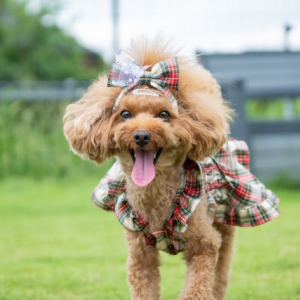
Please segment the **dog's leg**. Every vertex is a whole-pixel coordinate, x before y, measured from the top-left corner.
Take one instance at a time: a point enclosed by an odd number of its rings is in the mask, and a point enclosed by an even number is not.
[[[215,300],[213,293],[213,283],[215,268],[217,261],[221,239],[219,234],[211,225],[203,224],[202,231],[203,235],[197,238],[194,234],[192,238],[187,239],[184,254],[184,258],[187,264],[187,273],[186,282],[180,297],[181,300]]]
[[[143,232],[133,232],[126,230],[125,235],[127,241],[129,254],[127,262],[128,273],[127,274],[127,280],[129,284],[131,289],[132,299],[137,300],[160,300],[160,295],[159,286],[160,280],[159,267],[160,263],[159,259],[158,252],[155,248],[151,248],[145,244],[145,238]]]
[[[219,251],[219,255],[215,273],[214,286],[214,294],[217,300],[223,300],[225,297],[230,276],[230,269],[232,258],[233,249],[235,233],[235,227],[226,225],[225,224],[215,223],[214,226],[222,235],[222,243]]]

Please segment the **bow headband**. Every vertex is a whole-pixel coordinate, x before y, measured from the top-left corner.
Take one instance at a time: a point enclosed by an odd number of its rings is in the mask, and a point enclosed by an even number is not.
[[[118,107],[120,101],[124,94],[131,90],[139,84],[146,84],[151,86],[162,92],[165,96],[169,98],[173,109],[176,114],[178,113],[177,101],[168,88],[178,90],[179,74],[179,69],[176,57],[165,60],[158,63],[153,66],[151,71],[145,71],[149,66],[139,66],[133,58],[126,53],[120,50],[116,56],[116,58],[111,67],[108,76],[108,87],[125,87],[122,91],[115,102],[114,109]]]

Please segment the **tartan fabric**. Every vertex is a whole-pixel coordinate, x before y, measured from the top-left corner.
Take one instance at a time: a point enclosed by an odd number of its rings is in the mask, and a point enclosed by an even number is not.
[[[108,76],[108,81],[107,86],[111,87],[118,86],[125,86],[115,104],[116,108],[123,95],[138,85],[144,84],[149,85],[162,92],[165,96],[169,98],[172,106],[175,112],[178,112],[177,101],[169,89],[173,89],[178,90],[179,76],[179,71],[177,57],[174,57],[158,63],[153,66],[151,71],[145,71],[149,66],[142,67],[138,65],[134,59],[124,52],[120,50],[116,57],[116,58],[111,67]]]
[[[209,220],[230,225],[246,227],[261,225],[280,215],[277,207],[279,199],[249,172],[249,153],[246,143],[242,141],[229,140],[215,156],[207,158],[201,162],[186,159],[183,168],[182,181],[174,199],[169,218],[165,222],[162,228],[151,230],[148,224],[130,204],[125,187],[125,177],[118,162],[116,162],[92,193],[91,197],[93,202],[102,209],[115,212],[118,219],[123,226],[132,231],[144,231],[146,244],[174,255],[184,250],[184,241],[176,238],[174,232],[183,233],[188,227],[187,223],[189,218],[195,210],[205,194],[207,195],[208,209],[207,213]]]
[[[176,57],[163,61],[158,63],[154,65],[150,73],[145,71],[143,75],[139,78],[139,80],[137,84],[147,84],[151,85],[155,82],[157,84],[156,88],[161,90],[162,92],[164,88],[168,87],[172,89],[178,90],[179,74],[177,59]]]
[[[109,71],[108,77],[108,81],[107,85],[108,87],[119,86],[125,86],[129,85],[131,80],[137,80],[139,79],[134,77],[136,76],[134,75],[139,76],[143,73],[139,72],[144,70],[141,68],[134,59],[125,52],[121,50],[119,50],[113,63]],[[130,69],[127,68],[127,66],[130,66]]]
[[[276,195],[266,188],[249,170],[249,152],[246,143],[242,141],[230,140],[213,158],[208,158],[200,164],[205,171],[206,187],[208,191],[208,203],[212,203],[216,204],[216,208],[214,217],[214,221],[226,224],[245,227],[261,225],[280,215],[277,207],[279,200]]]

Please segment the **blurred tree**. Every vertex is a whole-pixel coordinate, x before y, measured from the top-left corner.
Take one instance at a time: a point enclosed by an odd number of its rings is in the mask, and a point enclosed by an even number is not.
[[[75,39],[69,36],[51,22],[51,16],[55,12],[53,8],[41,8],[37,13],[30,13],[26,8],[24,1],[10,0],[0,0],[0,80],[14,80],[31,79],[54,80],[61,80],[66,78],[83,79],[91,79],[96,77],[99,73],[104,71],[107,67],[102,57],[96,53],[89,51],[78,44]]]

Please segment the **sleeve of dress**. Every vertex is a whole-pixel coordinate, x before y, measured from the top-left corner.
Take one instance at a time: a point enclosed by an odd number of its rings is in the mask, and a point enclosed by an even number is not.
[[[106,174],[97,187],[95,188],[91,194],[91,199],[94,204],[101,209],[113,212],[115,211],[116,197],[119,193],[120,186],[124,179],[124,174],[121,169],[121,167],[118,161],[116,161]]]

